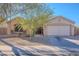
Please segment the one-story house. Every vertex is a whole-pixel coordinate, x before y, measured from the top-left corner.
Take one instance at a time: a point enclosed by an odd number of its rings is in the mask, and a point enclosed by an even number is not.
[[[76,31],[75,22],[62,16],[56,16],[56,17],[49,19],[49,21],[42,27],[44,28],[40,28],[36,31],[41,32],[40,34],[44,35],[48,35],[59,36],[71,36],[76,34],[77,33],[78,34],[77,30],[78,32],[78,28]],[[4,23],[3,21],[1,25],[0,23],[0,35],[5,34],[13,34],[11,33],[16,32],[19,30],[16,30],[16,25],[18,25],[18,21],[17,23],[16,19],[20,19],[20,17],[16,17],[18,18],[14,18],[14,19],[7,22],[5,21]],[[23,30],[23,32],[24,32],[24,31]]]

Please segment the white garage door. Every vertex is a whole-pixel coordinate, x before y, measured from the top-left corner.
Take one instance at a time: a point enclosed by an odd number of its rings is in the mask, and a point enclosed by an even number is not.
[[[47,26],[47,35],[55,35],[62,36],[66,36],[70,35],[70,27],[68,26]]]

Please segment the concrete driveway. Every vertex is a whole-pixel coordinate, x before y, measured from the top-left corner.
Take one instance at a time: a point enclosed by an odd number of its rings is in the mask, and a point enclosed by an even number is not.
[[[0,37],[0,55],[3,56],[45,56],[43,55],[52,56],[62,56],[60,55],[65,56],[69,56],[70,54],[70,56],[74,55],[77,56],[78,55],[79,57],[79,41],[77,38],[77,40],[64,37],[62,38],[61,36],[60,38],[56,37],[36,37],[31,39],[33,40],[28,39],[30,38],[24,37],[8,37],[10,38],[6,37],[4,38]]]

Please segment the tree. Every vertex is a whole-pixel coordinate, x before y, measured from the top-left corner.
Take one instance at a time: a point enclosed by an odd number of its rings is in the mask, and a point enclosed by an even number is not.
[[[3,3],[1,4],[0,5],[0,16],[7,20],[7,19],[11,19],[11,17],[15,16],[20,13],[23,12],[23,8],[19,8],[25,6],[23,4],[11,3]]]
[[[18,21],[22,26],[24,30],[28,30],[28,31],[32,37],[33,35],[34,37],[35,31],[36,33],[37,28],[42,27],[43,27],[48,20],[48,19],[52,14],[53,16],[53,14],[50,8],[47,7],[46,4],[26,4],[26,10],[27,8],[26,13],[26,18],[28,19],[23,19]]]
[[[6,20],[2,17],[0,17],[0,24]]]

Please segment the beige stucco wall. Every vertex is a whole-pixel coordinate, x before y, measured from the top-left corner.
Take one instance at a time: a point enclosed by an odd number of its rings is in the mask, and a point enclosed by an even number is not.
[[[15,30],[14,29],[15,24],[17,24],[19,23],[15,20],[10,20],[12,21],[8,22],[9,25],[11,30]]]
[[[75,35],[75,31],[73,30],[75,30],[75,26],[71,26],[71,35]]]
[[[54,18],[48,21],[47,25],[55,24],[59,25],[58,24],[62,25],[60,24],[67,25],[75,25],[73,23],[61,17],[57,17],[55,18]]]

